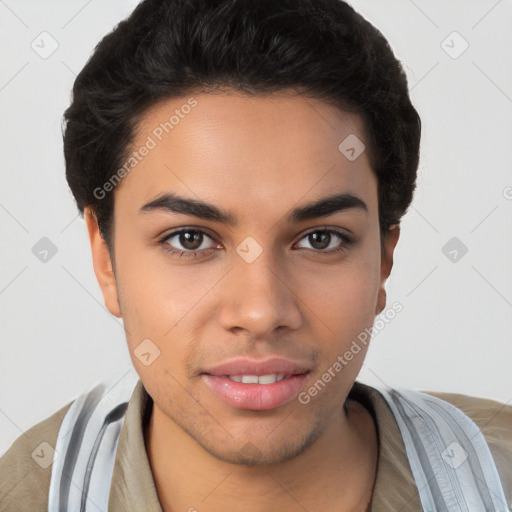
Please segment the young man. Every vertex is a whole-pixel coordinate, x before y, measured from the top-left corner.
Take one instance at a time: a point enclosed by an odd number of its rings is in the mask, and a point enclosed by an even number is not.
[[[21,436],[0,461],[0,510],[273,511],[507,510],[512,502],[512,408],[492,401],[457,395],[374,389],[355,381],[369,345],[366,333],[386,307],[385,285],[391,271],[400,221],[412,199],[418,162],[420,119],[410,102],[404,72],[381,34],[340,0],[146,0],[101,43],[75,83],[72,104],[66,112],[65,150],[67,180],[86,221],[97,278],[109,312],[122,319],[137,377],[99,386]],[[34,463],[44,450],[55,450],[52,464],[43,467]]]

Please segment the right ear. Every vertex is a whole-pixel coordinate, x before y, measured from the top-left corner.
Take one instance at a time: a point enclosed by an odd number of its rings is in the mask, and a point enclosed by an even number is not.
[[[117,290],[116,280],[108,247],[101,234],[98,224],[96,214],[87,206],[84,210],[84,218],[87,226],[92,253],[93,265],[95,274],[103,295],[105,305],[110,312],[115,316],[120,318],[122,317]]]

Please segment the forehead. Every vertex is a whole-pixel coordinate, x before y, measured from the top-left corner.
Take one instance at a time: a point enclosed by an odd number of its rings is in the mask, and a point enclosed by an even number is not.
[[[352,192],[365,197],[369,204],[376,193],[376,179],[370,167],[367,151],[363,151],[356,159],[347,158],[344,141],[348,140],[358,153],[367,144],[363,123],[360,116],[342,111],[319,100],[297,96],[288,91],[265,96],[251,96],[238,92],[231,93],[199,94],[173,98],[160,102],[145,113],[139,125],[129,155],[138,154],[116,192],[116,209],[119,202],[140,206],[164,192],[175,192],[181,195],[214,203],[223,202],[250,213],[252,208],[265,207],[265,211],[272,215],[273,205],[297,203],[301,198],[305,200],[337,192]]]

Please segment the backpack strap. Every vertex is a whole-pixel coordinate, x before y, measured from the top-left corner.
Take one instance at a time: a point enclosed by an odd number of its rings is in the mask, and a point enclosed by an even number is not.
[[[120,379],[114,379],[100,383],[95,388],[76,399],[69,408],[60,427],[55,448],[49,492],[49,512],[73,511],[88,512],[107,512],[111,480],[119,438],[129,400],[138,381],[138,375],[131,369]]]
[[[458,408],[447,402],[422,392],[404,389],[377,389],[386,400],[394,415],[401,433],[412,472],[419,494],[423,510],[441,512],[509,512],[507,502],[495,463],[484,436],[476,424]]]

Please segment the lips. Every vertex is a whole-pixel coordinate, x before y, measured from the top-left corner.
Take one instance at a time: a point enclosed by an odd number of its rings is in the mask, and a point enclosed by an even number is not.
[[[226,403],[236,408],[259,411],[273,409],[291,401],[297,394],[303,386],[310,369],[306,363],[278,358],[267,359],[267,360],[239,359],[222,363],[203,372],[203,379],[210,390]]]
[[[261,360],[245,358],[240,358],[225,362],[203,371],[206,374],[216,376],[229,376],[246,375],[261,376],[274,374],[287,376],[304,374],[310,371],[310,367],[306,362],[289,360],[275,357],[269,359]]]

